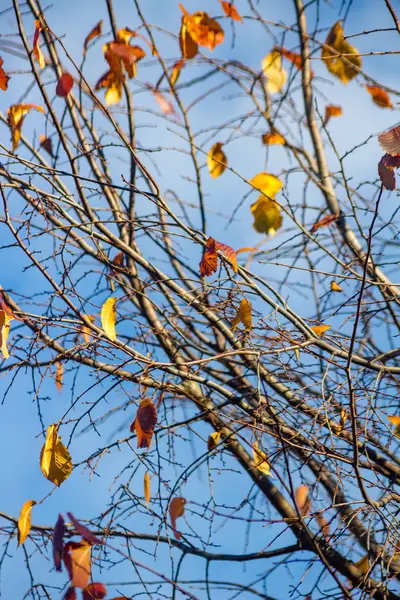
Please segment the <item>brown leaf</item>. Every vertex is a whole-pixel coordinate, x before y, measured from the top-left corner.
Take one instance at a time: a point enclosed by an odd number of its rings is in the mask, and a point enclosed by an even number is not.
[[[39,41],[40,32],[42,31],[39,20],[35,20],[34,22],[35,26],[35,31],[33,41],[33,52],[35,57],[38,62],[40,69],[44,69],[45,65],[45,61],[44,57],[40,48]]]
[[[378,140],[383,150],[387,153],[393,156],[396,155],[400,155],[400,126],[398,126],[393,128],[388,131],[383,133],[378,136]]]
[[[69,587],[66,592],[63,598],[63,600],[77,600],[77,596],[76,592],[75,587]]]
[[[371,86],[367,85],[366,88],[370,94],[373,102],[377,105],[382,108],[393,108],[392,102],[389,96],[385,90],[377,86]]]
[[[58,519],[53,530],[52,542],[53,550],[53,558],[56,571],[62,571],[62,560],[64,548],[64,537],[66,530],[65,524],[63,516],[60,513]]]
[[[393,156],[389,154],[385,154],[381,159],[378,165],[378,173],[382,183],[385,188],[391,191],[395,189],[396,185],[396,181],[394,173],[394,169],[400,166],[400,155]]]
[[[174,497],[171,501],[169,507],[169,512],[171,524],[174,535],[177,540],[181,540],[181,534],[176,528],[176,521],[179,517],[183,516],[185,509],[186,499],[182,497]]]
[[[94,39],[100,36],[102,32],[102,25],[103,21],[101,19],[93,28],[86,37],[84,42],[83,51],[83,56],[85,57],[86,55],[89,43]]]
[[[242,18],[238,13],[236,8],[233,4],[233,3],[222,0],[221,0],[221,4],[224,12],[226,16],[231,18],[236,21],[238,21],[242,23],[244,22]]]
[[[235,273],[238,271],[238,267],[237,263],[236,252],[229,246],[223,243],[216,241],[215,242],[215,247],[217,251],[221,251],[224,256],[230,263]]]
[[[329,542],[330,532],[330,527],[328,521],[321,515],[323,514],[319,512],[315,514],[316,520],[320,529],[322,534],[327,542]]]
[[[123,252],[119,252],[119,253],[115,255],[116,256],[112,259],[112,263],[116,266],[123,267],[124,263],[124,254]]]
[[[60,77],[57,84],[56,89],[56,95],[60,97],[65,97],[68,95],[72,88],[74,84],[74,82],[73,78],[70,74],[65,72]]]
[[[252,306],[250,301],[245,298],[243,298],[238,309],[237,313],[232,321],[231,326],[233,332],[241,321],[244,326],[246,331],[250,331],[252,327]]]
[[[81,523],[74,517],[72,513],[68,512],[67,515],[73,525],[76,532],[84,538],[88,543],[93,544],[97,544],[102,545],[105,543],[101,539],[94,535],[86,526]]]
[[[216,241],[210,236],[206,243],[206,247],[204,251],[202,259],[199,265],[200,273],[201,277],[209,276],[217,271],[218,263],[218,256],[216,250]]]
[[[331,117],[337,117],[342,115],[342,110],[341,106],[331,105],[327,105],[325,109],[325,112],[324,125],[327,125]]]
[[[6,91],[8,87],[8,84],[10,77],[6,75],[2,65],[3,65],[3,60],[0,56],[0,89],[4,91]]]
[[[188,18],[184,15],[181,21],[181,26],[179,34],[179,42],[182,55],[184,60],[193,58],[197,55],[198,51],[198,44],[194,41],[189,33],[188,28]]]
[[[52,141],[52,139],[47,137],[42,134],[41,134],[39,138],[39,142],[41,147],[48,152],[49,155],[54,158],[55,156],[53,152]]]
[[[303,66],[303,61],[301,55],[297,53],[287,49],[283,47],[279,48],[280,53],[291,62],[300,70],[302,70]]]
[[[345,39],[341,21],[337,21],[332,28],[327,37],[322,50],[322,57],[323,61],[330,72],[342,81],[342,83],[346,84],[357,75],[361,66],[362,62],[357,49],[350,45]],[[341,55],[348,55],[344,57]]]
[[[83,539],[79,542],[73,542],[71,541],[65,544],[63,560],[69,575],[71,585],[83,589],[85,589],[89,583],[91,570],[91,553],[92,545]]]
[[[107,590],[105,586],[101,583],[90,583],[82,592],[82,600],[103,600],[107,594]]]
[[[144,398],[141,402],[137,412],[136,417],[130,427],[130,431],[132,432],[136,430],[137,438],[137,448],[150,448],[152,438],[157,420],[157,411],[155,406],[150,398]]]
[[[331,224],[336,221],[339,217],[339,215],[337,214],[332,214],[324,217],[315,223],[310,230],[311,233],[315,233],[319,228],[325,227]]]
[[[107,61],[110,65],[111,71],[117,74],[120,74],[120,69],[119,60],[121,59],[125,70],[129,78],[136,77],[136,63],[147,55],[141,47],[113,41],[104,46],[104,55]]]
[[[311,507],[311,499],[309,496],[309,490],[308,486],[304,485],[300,485],[295,492],[295,502],[299,512],[301,516],[305,517],[309,515]]]

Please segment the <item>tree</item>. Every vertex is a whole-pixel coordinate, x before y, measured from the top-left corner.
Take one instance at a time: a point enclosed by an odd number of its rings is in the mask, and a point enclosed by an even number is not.
[[[2,575],[23,598],[132,598],[138,596],[182,598],[397,598],[400,568],[399,507],[399,354],[398,217],[394,171],[400,163],[399,129],[392,128],[377,139],[374,132],[393,125],[393,57],[400,26],[390,0],[374,0],[368,23],[359,28],[355,2],[333,8],[318,1],[291,0],[281,6],[249,0],[175,3],[96,2],[94,14],[75,1],[50,8],[37,0],[13,1],[3,13],[18,41],[3,32],[1,42],[0,95],[8,114],[2,113],[0,334],[2,355],[2,455],[4,470],[0,528],[3,541]],[[369,115],[362,128],[351,125],[361,110]]]

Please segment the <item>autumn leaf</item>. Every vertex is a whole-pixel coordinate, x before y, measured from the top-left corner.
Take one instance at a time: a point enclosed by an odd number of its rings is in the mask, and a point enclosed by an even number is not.
[[[101,311],[101,319],[102,327],[106,335],[111,341],[115,341],[117,336],[116,335],[115,322],[116,324],[116,304],[117,300],[115,297],[111,297],[106,300],[102,306]]]
[[[32,104],[17,104],[9,107],[7,111],[8,118],[8,122],[11,130],[12,150],[13,152],[16,149],[20,140],[23,122],[26,115],[32,110],[36,110],[44,114],[44,110],[41,106]]]
[[[218,263],[218,256],[216,250],[216,243],[214,239],[210,236],[207,241],[205,250],[204,250],[202,259],[199,265],[199,271],[201,277],[209,276],[217,271]]]
[[[222,142],[217,142],[212,146],[207,155],[207,166],[211,176],[214,178],[217,178],[222,175],[226,168],[227,164],[227,158],[225,154],[222,149]]]
[[[316,232],[319,228],[325,227],[331,224],[336,221],[339,217],[339,215],[338,214],[334,214],[332,215],[328,215],[324,217],[318,221],[311,227],[310,231],[312,234]]]
[[[85,344],[89,344],[91,340],[92,332],[92,331],[88,326],[84,325],[82,325],[80,329],[80,333],[82,336]],[[90,322],[94,323],[95,319],[95,315],[86,315]]]
[[[41,147],[53,158],[55,157],[54,153],[53,152],[52,142],[51,138],[48,138],[42,134],[39,137],[39,142]]]
[[[321,337],[324,333],[330,329],[330,326],[328,325],[315,325],[317,326],[312,326],[311,329],[315,334],[316,336]]]
[[[175,63],[172,68],[172,71],[170,76],[170,80],[171,86],[175,86],[179,78],[182,69],[185,63],[185,59],[183,58],[175,62]]]
[[[221,432],[217,431],[219,432],[213,432],[213,433],[209,435],[207,443],[208,450],[211,451],[217,446],[221,438]]]
[[[148,471],[147,470],[144,476],[144,495],[146,503],[146,506],[148,509],[150,501],[151,497],[150,478]]]
[[[7,346],[7,341],[10,329],[10,322],[13,318],[4,310],[0,310],[0,348],[4,359],[9,358],[9,354]]]
[[[122,43],[114,41],[104,45],[103,49],[105,57],[110,66],[111,71],[119,75],[120,73],[120,59],[129,78],[136,77],[136,64],[139,60],[143,59],[146,55],[145,51],[140,46],[133,46],[127,43]]]
[[[239,309],[238,309],[237,313],[232,321],[231,326],[232,331],[234,332],[240,321],[245,327],[245,331],[250,331],[252,327],[252,306],[250,301],[245,298],[243,298],[240,303]]]
[[[56,386],[59,392],[60,393],[61,393],[63,385],[63,365],[61,361],[56,361],[55,366],[56,364],[56,373],[55,378]]]
[[[6,91],[8,87],[8,84],[10,77],[6,75],[2,65],[3,65],[3,60],[0,56],[0,89],[4,91]]]
[[[280,50],[274,48],[262,61],[262,71],[267,79],[266,86],[267,91],[271,94],[279,93],[287,81],[287,74],[282,65]]]
[[[106,88],[105,99],[106,105],[109,106],[119,103],[122,97],[123,85],[124,77],[122,73],[120,77],[115,75],[112,71],[107,71],[97,82],[95,86],[95,90],[97,91],[102,88]]]
[[[393,156],[389,154],[385,154],[381,159],[378,165],[378,173],[381,181],[384,187],[388,190],[393,191],[396,186],[396,180],[394,172],[394,169],[400,166],[400,155]]]
[[[56,95],[60,97],[65,97],[68,95],[72,88],[74,84],[74,82],[73,78],[70,74],[65,72],[60,77],[57,84],[56,89]]]
[[[85,589],[89,583],[91,571],[91,553],[92,545],[83,539],[79,542],[74,542],[70,541],[65,544],[63,557],[64,563],[69,575],[71,585],[83,589]]]
[[[254,219],[253,227],[258,233],[273,234],[281,227],[283,220],[280,207],[274,200],[263,197],[265,196],[260,196],[256,202],[251,205],[251,209]]]
[[[171,114],[176,116],[176,112],[171,102],[162,94],[158,91],[157,90],[153,90],[152,92],[159,106],[162,113],[166,115]]]
[[[82,592],[82,600],[103,600],[107,594],[107,590],[105,586],[101,583],[90,583]]]
[[[387,417],[391,424],[395,425],[396,426],[400,426],[400,416],[389,416]]]
[[[286,58],[300,70],[302,70],[303,66],[303,61],[301,55],[293,51],[287,49],[283,47],[282,46],[279,50],[280,54]]]
[[[259,172],[256,176],[249,180],[249,182],[252,186],[260,191],[265,195],[272,199],[274,199],[276,195],[281,189],[284,186],[280,179],[275,176],[265,172]]]
[[[309,489],[307,485],[300,485],[295,492],[295,502],[298,510],[301,516],[305,517],[309,515],[311,507],[311,499],[309,495]]]
[[[39,44],[39,37],[42,30],[39,20],[35,20],[34,22],[35,26],[35,31],[33,41],[33,52],[36,59],[39,65],[40,69],[44,69],[45,65],[45,60]]]
[[[62,560],[64,548],[64,536],[66,532],[65,522],[63,517],[60,513],[58,519],[53,530],[52,542],[53,554],[53,558],[56,571],[62,571]]]
[[[389,96],[385,90],[377,86],[371,86],[367,85],[366,88],[372,98],[372,101],[378,106],[382,108],[393,108],[392,102]]]
[[[325,114],[324,123],[325,127],[329,121],[331,117],[338,117],[342,115],[342,110],[341,106],[331,105],[327,105],[325,109]]]
[[[266,132],[262,137],[262,142],[263,144],[268,146],[273,145],[283,145],[287,142],[285,142],[285,138],[280,134],[276,132]]]
[[[83,52],[83,56],[85,57],[86,55],[89,43],[94,39],[100,36],[102,32],[102,25],[103,21],[101,19],[93,28],[86,37],[84,41]]]
[[[244,22],[242,18],[238,13],[236,8],[233,4],[233,3],[222,0],[221,1],[222,8],[226,16],[232,18],[232,20],[238,21],[242,23]]]
[[[356,562],[353,564],[358,568],[362,575],[366,575],[369,570],[369,561],[368,554],[364,556]]]
[[[322,50],[322,57],[323,61],[330,72],[342,81],[342,83],[346,84],[357,75],[362,63],[361,58],[358,54],[358,50],[349,44],[344,38],[344,34],[341,21],[338,21],[332,28],[327,37]],[[351,55],[343,57],[339,55]]]
[[[215,246],[216,250],[222,252],[224,258],[228,260],[228,261],[232,267],[233,271],[236,273],[238,270],[237,260],[236,253],[231,247],[223,243],[216,241],[215,242]]]
[[[330,531],[330,527],[328,521],[324,518],[320,512],[317,512],[315,515],[316,520],[320,529],[322,534],[327,542],[329,542]]]
[[[105,543],[101,539],[96,536],[90,531],[88,527],[87,527],[81,523],[75,518],[71,512],[68,512],[67,515],[71,522],[74,527],[75,531],[83,537],[88,543],[93,544],[97,544],[102,545]]]
[[[74,586],[68,588],[63,598],[63,600],[77,600],[77,596],[76,591]]]
[[[339,423],[338,424],[336,433],[338,434],[336,435],[340,435],[349,417],[349,414],[347,410],[343,407],[342,406],[340,413]]]
[[[23,506],[20,513],[18,523],[18,545],[22,545],[28,537],[31,527],[31,510],[33,506],[37,504],[37,502],[33,500],[28,500]]]
[[[60,486],[68,477],[72,470],[72,466],[71,457],[66,447],[62,444],[61,439],[58,435],[58,424],[53,424],[48,427],[46,434],[46,440],[41,450],[40,457],[40,465],[43,475],[50,481],[58,486]]]
[[[137,448],[150,448],[152,438],[157,420],[157,411],[155,406],[150,398],[144,398],[141,402],[137,412],[135,420],[131,423],[130,430],[131,432],[136,431],[137,437]]]
[[[252,446],[253,458],[255,464],[255,468],[259,471],[265,475],[269,476],[271,475],[270,470],[270,465],[267,456],[259,447],[257,439]]]
[[[343,291],[341,287],[338,285],[336,281],[332,280],[330,283],[330,287],[331,291],[337,292],[341,292]]]
[[[224,41],[224,32],[222,28],[216,20],[209,17],[208,13],[203,11],[198,11],[190,15],[183,6],[180,4],[178,5],[184,14],[184,18],[182,24],[186,26],[185,35],[189,35],[193,42],[199,46],[203,46],[212,51],[215,47]],[[184,58],[191,58],[185,55],[184,51],[183,53]],[[194,51],[194,47],[192,47],[192,51]]]
[[[182,497],[174,497],[171,501],[169,507],[169,512],[171,524],[174,535],[177,540],[181,540],[181,532],[177,531],[176,526],[176,520],[183,516],[185,509],[186,499]]]
[[[198,51],[198,45],[192,38],[188,30],[188,18],[184,15],[181,21],[181,26],[179,34],[179,42],[182,55],[184,60],[193,58],[197,55]]]

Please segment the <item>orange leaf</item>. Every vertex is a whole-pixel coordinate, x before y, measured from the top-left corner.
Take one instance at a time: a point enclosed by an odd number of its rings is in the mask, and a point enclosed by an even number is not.
[[[391,424],[396,425],[394,426],[399,426],[400,424],[400,416],[389,416],[387,417]]]
[[[90,343],[92,334],[92,330],[88,327],[86,325],[82,325],[81,330],[80,328],[80,333],[82,336],[85,344],[89,344]],[[95,315],[87,315],[87,318],[91,321],[89,322],[94,323],[95,319]]]
[[[16,149],[20,140],[23,122],[26,115],[33,109],[43,113],[44,115],[44,109],[40,106],[32,104],[17,104],[9,107],[7,112],[8,118],[8,122],[11,130],[12,148],[13,152]]]
[[[181,533],[176,529],[176,521],[179,517],[183,516],[185,509],[186,499],[182,497],[175,497],[170,501],[169,511],[171,524],[175,538],[180,541],[181,537]]]
[[[54,155],[52,146],[52,142],[51,138],[48,138],[42,134],[41,134],[39,138],[40,145],[43,149],[47,151],[50,156],[54,158]]]
[[[61,393],[63,385],[63,365],[60,361],[56,361],[56,373],[55,378],[56,386],[59,392],[60,393]]]
[[[185,64],[185,59],[183,58],[177,61],[173,66],[170,78],[171,86],[175,85],[179,77],[184,64]]]
[[[244,252],[257,252],[257,250],[256,248],[248,247],[244,247],[237,250],[236,251],[236,255],[237,255]]]
[[[179,33],[179,41],[180,47],[182,54],[184,60],[193,58],[197,55],[198,51],[198,45],[192,38],[189,33],[188,28],[188,20],[186,16],[182,17],[180,32]]]
[[[375,86],[368,86],[367,84],[366,89],[370,94],[374,103],[380,107],[385,108],[393,108],[392,102],[386,91],[379,87]]]
[[[250,301],[245,298],[243,298],[238,309],[237,313],[232,321],[231,326],[233,332],[241,321],[245,327],[246,331],[250,331],[252,327],[252,306]]]
[[[329,225],[338,219],[339,215],[337,214],[333,214],[335,215],[328,215],[324,217],[315,223],[312,227],[310,231],[311,233],[315,233],[317,230],[321,228]]]
[[[102,25],[103,21],[101,19],[94,27],[86,37],[84,43],[83,52],[83,56],[86,56],[86,54],[90,41],[101,35],[102,31]]]
[[[302,70],[303,66],[303,61],[301,55],[295,52],[286,49],[286,48],[282,47],[280,48],[279,49],[281,54],[291,62],[300,70]],[[310,73],[310,78],[314,77],[314,74],[312,70]]]
[[[152,92],[160,108],[162,113],[166,115],[171,114],[175,115],[176,113],[174,108],[171,102],[165,98],[165,96],[156,90]]]
[[[7,76],[2,66],[3,64],[3,60],[0,56],[0,89],[4,91],[6,91],[8,87],[8,82],[10,78],[11,77]]]
[[[130,427],[130,431],[132,432],[136,429],[137,439],[137,448],[150,448],[150,446],[155,426],[157,422],[157,413],[156,408],[150,398],[144,398],[141,402],[137,412],[136,417]]]
[[[400,154],[400,126],[398,126],[393,128],[388,131],[383,133],[378,136],[378,140],[383,150],[387,153],[393,156]]]
[[[328,125],[327,124],[331,117],[337,117],[342,115],[342,110],[341,106],[330,105],[326,105],[325,112],[324,125]]]
[[[244,22],[242,18],[238,13],[236,7],[230,2],[226,2],[228,1],[221,0],[221,4],[224,12],[226,16],[231,18],[236,21],[238,21],[242,23]]]
[[[221,251],[225,258],[230,262],[234,272],[236,273],[238,270],[237,260],[236,256],[236,252],[229,246],[223,243],[216,241],[215,242],[215,247],[217,251]]]
[[[45,60],[39,45],[39,37],[40,33],[42,30],[39,20],[34,20],[35,26],[35,31],[33,41],[33,52],[35,57],[39,64],[39,66],[42,70],[45,66]]]
[[[79,542],[71,542],[65,543],[63,559],[70,578],[71,585],[83,589],[85,589],[89,583],[91,570],[91,553],[92,545],[83,539]]]
[[[285,143],[285,139],[281,134],[274,132],[268,132],[262,136],[262,141],[264,145],[284,145]]]
[[[300,515],[304,517],[309,515],[310,510],[311,506],[311,500],[309,496],[309,490],[308,486],[304,485],[300,485],[295,492],[295,499],[296,505],[299,511]]]
[[[106,587],[101,583],[90,583],[82,592],[82,600],[103,600],[107,594]]]
[[[119,60],[121,59],[126,72],[129,78],[136,77],[136,63],[147,55],[141,47],[113,41],[104,46],[104,55],[107,61],[110,65],[111,71],[117,74],[120,72]]]
[[[56,89],[56,95],[60,97],[66,97],[69,93],[74,85],[74,81],[72,76],[68,73],[63,73],[60,77],[57,84]]]
[[[206,243],[206,248],[204,251],[202,259],[199,265],[200,271],[200,276],[202,277],[211,275],[217,271],[218,263],[218,256],[216,250],[216,241],[210,236]]]
[[[315,325],[317,326],[312,326],[311,329],[318,337],[320,337],[322,336],[324,332],[328,331],[330,328],[330,326],[328,325]]]
[[[148,472],[147,470],[144,476],[144,493],[146,504],[147,509],[148,507],[150,502],[151,496],[150,477]]]
[[[215,47],[217,45],[223,42],[224,38],[224,34],[223,30],[217,21],[209,17],[208,13],[202,11],[198,11],[190,15],[180,3],[179,6],[184,14],[184,18],[182,22],[182,27],[185,27],[185,35],[189,35],[193,42],[197,45],[203,46],[212,51]],[[189,56],[185,56],[185,53],[183,53],[184,58],[189,58]]]
[[[31,527],[31,510],[33,506],[37,504],[37,502],[33,500],[28,500],[23,506],[20,513],[18,523],[18,545],[24,544],[29,534]]]

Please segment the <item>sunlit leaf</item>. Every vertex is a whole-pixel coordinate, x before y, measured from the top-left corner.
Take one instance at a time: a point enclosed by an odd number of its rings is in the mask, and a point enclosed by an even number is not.
[[[66,532],[65,522],[63,517],[60,513],[58,519],[53,530],[52,542],[53,552],[53,558],[56,571],[62,571],[62,560],[64,548],[64,536]]]
[[[115,42],[111,42],[103,46],[105,59],[109,62],[111,71],[118,73],[120,72],[120,68],[117,62],[121,59],[124,68],[129,78],[136,77],[136,63],[147,55],[141,47],[123,43]]]
[[[343,291],[341,287],[338,285],[336,281],[332,280],[330,283],[330,287],[331,291],[337,292],[341,292]]]
[[[56,366],[56,371],[55,378],[56,386],[59,392],[60,393],[61,393],[63,385],[63,371],[64,373],[63,365],[61,361],[57,360],[55,364]]]
[[[254,187],[270,198],[274,199],[276,195],[281,189],[284,186],[281,180],[275,176],[265,172],[260,172],[248,182]]]
[[[259,447],[257,439],[253,445],[252,449],[253,453],[253,458],[255,465],[256,469],[261,472],[265,475],[269,476],[271,475],[270,468],[270,464],[266,455]]]
[[[17,104],[9,107],[7,111],[8,121],[11,131],[12,149],[14,152],[17,147],[20,140],[23,122],[26,115],[32,110],[36,110],[44,114],[44,110],[41,106],[32,104]]]
[[[107,590],[105,586],[101,583],[90,583],[82,592],[82,600],[103,600],[107,594]]]
[[[312,326],[311,329],[318,337],[321,337],[326,331],[330,330],[330,326],[328,325],[315,325],[317,326]]]
[[[344,34],[341,21],[338,21],[332,28],[327,37],[322,50],[322,57],[323,61],[330,72],[346,84],[357,75],[362,63],[361,58],[358,54],[358,50],[349,44],[344,38]],[[340,55],[346,55],[345,57]]]
[[[77,600],[77,596],[76,592],[75,587],[72,586],[68,588],[64,596],[63,595],[63,600]]]
[[[109,106],[119,103],[122,97],[124,76],[121,72],[118,76],[111,71],[107,71],[97,82],[95,86],[96,91],[102,88],[106,88],[105,99],[106,105]]]
[[[236,315],[235,316],[232,321],[231,326],[232,331],[234,332],[240,321],[244,326],[246,331],[250,331],[252,327],[252,306],[250,301],[245,298],[243,298],[240,303],[240,305]]]
[[[40,457],[40,465],[43,475],[50,481],[58,486],[60,486],[68,477],[72,470],[72,466],[71,457],[66,447],[62,444],[61,439],[58,435],[58,424],[53,424],[48,427],[46,434],[46,440],[41,450]]]
[[[314,233],[319,229],[323,227],[325,227],[331,224],[336,221],[339,217],[339,215],[338,214],[334,214],[332,215],[328,215],[324,217],[318,221],[311,227],[310,232]]]
[[[377,105],[382,108],[393,108],[392,102],[389,96],[385,90],[379,87],[375,86],[371,86],[367,85],[366,88],[370,94],[373,102]]]
[[[251,209],[254,219],[253,227],[258,233],[273,234],[281,227],[283,219],[279,205],[274,200],[263,197],[265,196],[260,196],[256,202],[251,205]]]
[[[42,30],[39,20],[35,20],[34,22],[35,26],[35,31],[33,41],[33,52],[36,59],[41,69],[44,69],[45,65],[45,60],[42,52],[40,48],[39,39],[40,34]]]
[[[217,431],[219,432],[214,432],[208,436],[207,446],[209,451],[213,450],[218,444],[221,438],[221,432]]]
[[[10,322],[13,318],[4,310],[0,310],[0,349],[4,359],[9,358],[9,354],[7,346],[7,341],[10,329]]]
[[[144,495],[146,503],[146,507],[148,508],[150,502],[151,496],[150,477],[148,472],[147,470],[144,476]]]
[[[300,485],[295,492],[295,502],[299,512],[301,516],[305,517],[309,515],[311,507],[311,499],[309,493],[309,489],[307,485]]]
[[[274,48],[262,61],[262,71],[267,79],[266,86],[267,91],[272,94],[279,92],[285,84],[287,79],[287,74],[282,65],[280,50]]]
[[[6,91],[8,87],[8,83],[10,78],[5,72],[2,65],[3,65],[3,60],[0,56],[0,89],[4,91]]]
[[[389,416],[387,417],[391,424],[395,425],[396,426],[400,426],[400,416]]]
[[[102,327],[107,337],[112,341],[116,341],[116,331],[115,327],[116,321],[116,304],[117,300],[115,297],[111,297],[106,300],[102,306],[101,311],[101,319]]]
[[[72,89],[74,82],[73,78],[70,74],[65,72],[60,77],[57,84],[56,89],[56,95],[60,97],[66,97]]]
[[[82,336],[85,344],[89,344],[91,340],[92,332],[92,331],[88,326],[84,325],[82,325],[80,329],[80,333]],[[95,319],[95,315],[86,315],[88,319],[89,319],[91,323],[94,323]]]
[[[227,1],[221,0],[221,4],[224,12],[226,16],[232,18],[232,20],[238,21],[242,23],[244,22],[242,18],[237,11],[237,10],[233,3]]]
[[[325,114],[324,123],[326,126],[331,117],[338,117],[342,115],[342,110],[341,106],[331,105],[327,105],[325,109]]]
[[[349,414],[346,408],[342,407],[340,412],[340,416],[338,426],[336,432],[338,436],[342,432],[345,425],[349,417]]]
[[[179,6],[184,14],[182,25],[186,27],[185,34],[186,36],[188,34],[197,45],[206,47],[210,50],[212,50],[224,41],[224,32],[222,28],[216,20],[209,17],[208,13],[203,11],[198,11],[190,15],[180,3]],[[187,56],[183,51],[183,58],[191,58]]]
[[[63,557],[64,563],[69,575],[71,585],[83,589],[85,589],[89,583],[91,571],[91,553],[92,545],[83,539],[79,542],[73,542],[71,541],[65,544]]]
[[[359,570],[363,576],[364,575],[369,571],[369,558],[367,553],[365,556],[364,556],[356,562],[354,564]]]
[[[225,171],[227,164],[227,158],[225,154],[222,149],[222,142],[217,142],[212,146],[207,155],[207,166],[211,176],[214,178],[218,178]]]
[[[175,86],[175,85],[179,78],[182,69],[185,63],[185,59],[183,58],[181,59],[180,59],[173,65],[171,74],[170,78],[171,86]]]
[[[182,55],[184,60],[193,58],[197,55],[198,51],[198,45],[192,38],[189,32],[188,27],[188,18],[184,15],[182,18],[180,31],[179,34],[179,42]]]
[[[217,271],[218,263],[218,256],[216,250],[216,243],[214,239],[210,236],[207,241],[205,250],[204,250],[202,259],[199,265],[199,271],[201,277],[209,276]]]
[[[186,499],[182,497],[174,497],[171,501],[169,507],[169,512],[171,524],[175,538],[180,541],[181,537],[181,532],[177,531],[176,526],[176,520],[183,516],[185,509]]]
[[[152,438],[157,420],[157,411],[155,406],[150,398],[144,398],[141,402],[137,412],[135,420],[131,423],[130,430],[131,432],[136,431],[137,437],[137,448],[150,448]]]
[[[293,51],[287,49],[283,47],[282,46],[279,50],[280,54],[289,60],[300,70],[302,70],[303,66],[303,61],[301,55]]]
[[[33,500],[28,500],[23,506],[20,513],[18,523],[18,546],[24,543],[28,536],[31,528],[31,510],[33,506],[37,504],[37,502]]]
[[[285,142],[285,138],[280,134],[276,132],[266,132],[262,137],[262,142],[263,144],[268,146],[273,145],[283,145],[287,142]]]
[[[84,41],[83,52],[83,56],[86,56],[87,51],[89,43],[94,39],[100,36],[102,32],[102,25],[103,21],[101,19],[93,28],[86,37]]]
[[[322,534],[327,542],[329,542],[330,532],[330,527],[328,521],[324,518],[320,512],[315,513],[316,520],[317,522]]]

